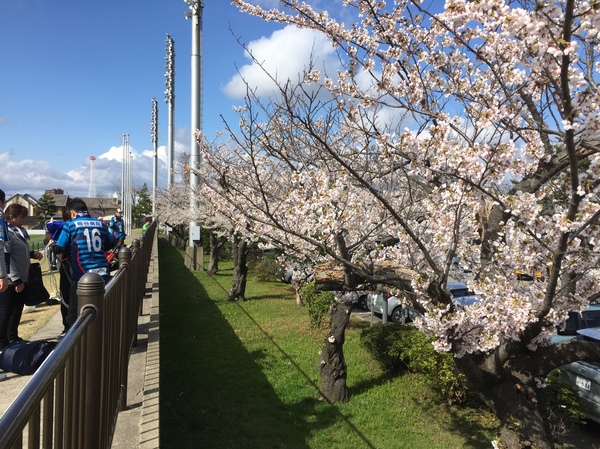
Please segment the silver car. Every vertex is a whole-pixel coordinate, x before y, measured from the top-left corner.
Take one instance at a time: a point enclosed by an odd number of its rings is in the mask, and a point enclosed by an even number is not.
[[[561,379],[575,390],[580,397],[581,408],[588,418],[596,422],[600,423],[600,366],[583,361],[577,361],[572,363],[565,365],[560,368],[560,375]],[[600,341],[600,328],[588,328],[578,330],[579,338],[584,338],[596,341]]]
[[[387,312],[389,320],[394,322],[403,323],[409,322],[414,320],[417,314],[412,308],[402,304],[401,300],[398,297],[381,292],[373,292],[368,295],[367,301],[369,309],[376,313],[383,315],[383,311],[385,305],[384,298],[387,302]],[[469,290],[467,284],[456,282],[447,282],[447,288],[456,303],[465,306],[471,305],[481,300],[481,298],[473,292]]]

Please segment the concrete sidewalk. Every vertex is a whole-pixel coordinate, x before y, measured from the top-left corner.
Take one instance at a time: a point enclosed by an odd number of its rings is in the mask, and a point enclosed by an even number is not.
[[[157,239],[155,239],[149,270],[146,294],[143,300],[143,312],[138,321],[138,345],[133,348],[130,358],[128,375],[127,408],[119,414],[115,431],[112,448],[117,449],[127,449],[131,448],[152,449],[159,449],[159,283]],[[0,382],[0,415],[3,415],[31,377],[6,372],[7,378]],[[60,311],[59,310],[30,340],[55,339],[62,332],[63,328]]]

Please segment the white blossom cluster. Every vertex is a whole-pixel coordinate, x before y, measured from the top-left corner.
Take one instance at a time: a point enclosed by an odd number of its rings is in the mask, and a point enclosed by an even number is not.
[[[506,342],[519,342],[528,330],[538,326],[537,333],[524,342],[531,351],[546,345],[547,337],[563,325],[570,311],[577,311],[600,297],[599,269],[600,89],[600,9],[588,1],[574,1],[573,23],[565,23],[567,1],[513,3],[499,0],[447,0],[443,12],[434,15],[417,2],[344,1],[345,6],[359,14],[355,24],[346,25],[302,2],[282,1],[283,9],[267,11],[240,0],[233,1],[241,10],[268,20],[316,29],[326,34],[338,48],[346,69],[331,75],[309,66],[300,84],[281,83],[281,99],[268,105],[250,93],[245,106],[238,109],[240,126],[226,143],[202,143],[203,189],[199,197],[204,208],[203,220],[230,227],[312,263],[338,260],[362,276],[369,275],[369,268],[385,262],[420,273],[411,283],[416,299],[425,311],[418,324],[434,339],[439,350],[451,350],[456,356],[493,351]],[[458,255],[475,271],[468,285],[484,299],[471,307],[459,307],[431,293],[431,283],[447,281],[452,255]],[[516,271],[539,276],[539,280],[525,284],[517,279]],[[380,244],[382,237],[392,237],[396,243],[390,246]],[[396,120],[383,120],[393,110]],[[373,282],[386,283],[374,274]]]

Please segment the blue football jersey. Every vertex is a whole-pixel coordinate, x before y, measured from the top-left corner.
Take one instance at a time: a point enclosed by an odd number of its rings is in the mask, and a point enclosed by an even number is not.
[[[105,251],[111,248],[114,242],[114,238],[104,223],[98,219],[92,218],[86,213],[79,213],[73,220],[65,223],[57,241],[57,246],[65,249],[65,255],[69,256],[72,269],[72,280],[79,280],[86,273],[93,272],[105,277],[109,276],[109,266],[105,255]]]
[[[8,241],[9,239],[7,224],[4,218],[4,213],[0,207],[0,241]]]
[[[7,224],[4,218],[4,213],[1,207],[0,210],[0,242],[4,242],[9,240],[9,236]],[[7,251],[2,255],[4,247],[4,243],[0,243],[0,257],[4,257],[4,264],[6,272],[2,274],[7,274],[10,270],[10,255]]]

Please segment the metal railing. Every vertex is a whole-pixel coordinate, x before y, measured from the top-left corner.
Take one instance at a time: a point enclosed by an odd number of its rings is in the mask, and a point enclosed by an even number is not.
[[[119,251],[119,268],[115,276],[105,285],[103,278],[96,273],[87,273],[79,280],[77,289],[79,313],[78,319],[54,350],[31,378],[0,420],[0,449],[21,449],[26,439],[28,448],[87,449],[110,448],[119,411],[127,407],[127,380],[129,357],[133,346],[137,345],[137,329],[138,317],[141,313],[156,227],[154,222],[142,238],[142,242],[135,239],[130,248],[125,247]]]

